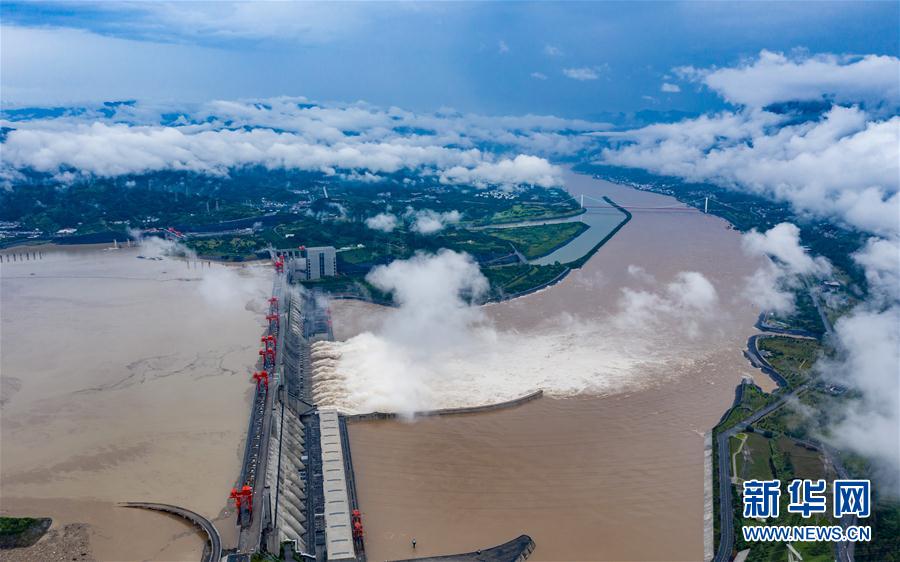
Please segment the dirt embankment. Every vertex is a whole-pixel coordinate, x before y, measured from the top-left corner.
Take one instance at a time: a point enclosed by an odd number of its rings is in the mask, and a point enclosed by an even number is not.
[[[38,560],[45,562],[90,562],[95,560],[90,548],[88,525],[76,523],[66,525],[60,529],[51,529],[52,520],[48,518],[37,519],[24,531],[13,534],[0,534],[0,562],[26,562]]]

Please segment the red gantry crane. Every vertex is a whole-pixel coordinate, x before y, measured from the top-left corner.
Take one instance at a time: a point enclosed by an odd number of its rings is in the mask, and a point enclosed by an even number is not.
[[[243,509],[245,506],[247,511],[252,517],[252,489],[249,485],[245,485],[239,490],[233,487],[229,498],[234,500],[239,523],[242,518]]]
[[[259,386],[264,385],[265,390],[268,391],[269,380],[269,376],[267,370],[262,370],[254,373],[253,378],[256,382],[257,390],[261,387]]]
[[[357,509],[352,510],[352,531],[354,544],[358,553],[364,552],[364,531],[361,519],[361,512]]]

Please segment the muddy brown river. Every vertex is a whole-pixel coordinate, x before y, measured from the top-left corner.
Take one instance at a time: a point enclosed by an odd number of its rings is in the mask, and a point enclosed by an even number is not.
[[[538,543],[533,560],[700,560],[703,550],[703,437],[729,404],[741,376],[752,373],[741,355],[757,311],[736,296],[737,288],[756,266],[741,255],[739,235],[717,218],[696,212],[635,211],[633,220],[584,266],[554,287],[517,300],[485,307],[486,318],[502,345],[490,359],[510,377],[523,373],[522,389],[545,386],[549,396],[521,407],[485,414],[404,422],[352,423],[350,437],[370,561],[457,552],[490,546],[527,532]],[[43,260],[0,265],[0,316],[2,332],[2,456],[0,460],[0,508],[5,514],[51,516],[59,523],[90,523],[93,555],[102,560],[197,560],[203,540],[184,523],[159,514],[116,508],[117,501],[140,500],[179,504],[215,520],[227,547],[234,543],[234,525],[225,498],[238,472],[252,386],[249,381],[271,282],[267,268],[187,265],[184,261],[137,259],[142,249],[46,251]],[[656,317],[654,306],[666,306],[665,287],[685,271],[699,272],[715,286],[718,297],[714,312],[684,322],[671,310]],[[573,194],[606,195],[624,206],[668,206],[673,199],[574,175],[567,178]],[[347,301],[334,303],[334,325],[339,339],[377,330],[385,309]],[[478,366],[464,364],[468,378],[451,390],[476,402],[502,396],[501,385],[481,387]],[[625,287],[640,299],[653,294],[635,326],[621,308]]]
[[[566,344],[540,347],[548,351],[536,358],[523,349],[533,363],[562,379],[585,376],[581,371],[596,371],[599,378],[607,376],[601,364],[611,347],[629,347],[629,341],[598,341],[594,323],[621,313],[622,289],[640,286],[640,282],[667,282],[683,271],[700,272],[718,289],[718,303],[710,319],[695,319],[700,333],[688,338],[685,324],[666,317],[647,325],[646,339],[667,350],[661,361],[627,369],[624,379],[602,391],[546,398],[512,409],[477,415],[425,419],[411,423],[390,421],[353,423],[349,432],[370,560],[378,560],[467,551],[494,545],[526,532],[537,544],[532,560],[701,560],[703,556],[703,436],[728,408],[741,377],[754,374],[741,354],[758,312],[735,294],[757,264],[742,256],[739,235],[720,219],[693,211],[634,211],[634,218],[581,269],[556,286],[524,298],[485,307],[499,334],[511,332],[536,345],[551,337]],[[571,174],[566,180],[572,194],[607,195],[623,206],[658,207],[677,203],[671,198]],[[344,339],[362,330],[377,330],[379,316],[391,313],[363,303],[335,303],[334,324]],[[596,348],[596,364],[584,359]],[[553,380],[549,386],[567,389]]]
[[[189,525],[166,515],[116,507],[120,501],[149,501],[178,504],[217,520],[227,547],[234,534],[233,519],[225,508],[228,492],[240,469],[241,447],[245,436],[251,389],[249,374],[254,363],[271,283],[269,269],[190,264],[183,261],[137,259],[149,249],[100,250],[90,249],[44,249],[44,259],[0,265],[0,305],[2,309],[2,453],[0,460],[0,507],[5,514],[53,517],[55,527],[71,522],[89,523],[92,554],[100,560],[198,560],[204,541]]]

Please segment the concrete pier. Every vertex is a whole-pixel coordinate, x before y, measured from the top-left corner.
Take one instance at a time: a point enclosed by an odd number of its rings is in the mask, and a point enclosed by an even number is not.
[[[512,540],[497,546],[466,553],[398,560],[391,562],[524,562],[534,550],[535,544],[532,538],[527,535],[522,535]]]

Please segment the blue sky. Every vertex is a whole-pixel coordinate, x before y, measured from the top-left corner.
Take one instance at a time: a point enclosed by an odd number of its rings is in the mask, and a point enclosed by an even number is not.
[[[5,105],[40,105],[129,98],[178,102],[290,95],[322,100],[367,102],[422,111],[446,107],[487,114],[550,114],[603,120],[611,114],[644,110],[702,112],[724,105],[714,92],[677,79],[671,68],[687,65],[698,67],[729,66],[767,51],[851,54],[898,54],[898,2],[678,3],[442,3],[420,4],[378,3],[349,4],[243,3],[2,3],[2,100]]]

